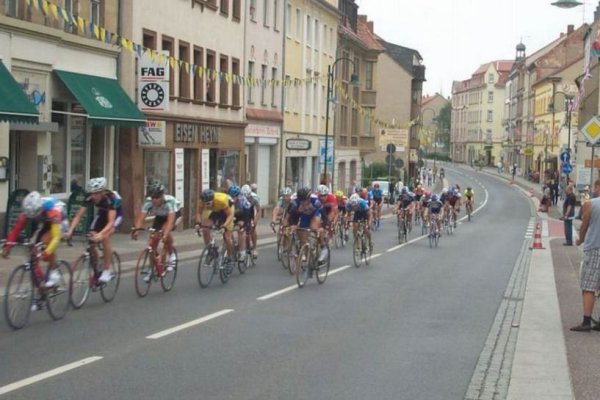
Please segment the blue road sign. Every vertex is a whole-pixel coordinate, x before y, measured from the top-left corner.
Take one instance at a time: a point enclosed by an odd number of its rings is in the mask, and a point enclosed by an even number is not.
[[[570,163],[564,163],[562,166],[562,171],[563,173],[568,175],[569,174],[572,172],[572,167]]]
[[[560,160],[564,163],[569,164],[570,158],[570,153],[565,150],[560,153]]]

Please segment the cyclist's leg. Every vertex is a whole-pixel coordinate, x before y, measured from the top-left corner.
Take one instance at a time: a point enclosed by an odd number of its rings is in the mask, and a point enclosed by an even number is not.
[[[207,211],[205,210],[202,217],[203,223],[202,234],[205,246],[209,246],[208,245],[212,238],[211,235],[211,229],[214,225],[214,223],[215,223],[211,217],[212,213],[211,211]]]

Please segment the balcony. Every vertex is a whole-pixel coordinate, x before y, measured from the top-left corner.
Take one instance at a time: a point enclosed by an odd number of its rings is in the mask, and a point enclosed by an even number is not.
[[[361,102],[363,106],[368,107],[372,107],[372,108],[376,107],[376,98],[377,92],[375,91],[371,91],[363,90],[361,93]]]

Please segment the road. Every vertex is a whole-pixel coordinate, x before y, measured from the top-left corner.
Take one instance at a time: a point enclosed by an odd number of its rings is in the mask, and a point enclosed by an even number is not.
[[[0,370],[0,398],[121,399],[200,399],[463,399],[520,253],[531,210],[525,197],[516,190],[480,173],[446,170],[449,182],[473,186],[477,196],[476,213],[472,222],[462,222],[453,236],[442,236],[439,247],[433,249],[413,231],[410,244],[397,247],[395,222],[385,219],[381,231],[375,233],[375,256],[368,267],[353,268],[350,248],[332,252],[332,274],[322,286],[311,280],[303,290],[294,288],[295,282],[277,263],[274,247],[261,248],[259,266],[240,277],[237,273],[224,287],[216,278],[209,289],[198,288],[195,263],[188,262],[181,266],[174,291],[165,294],[155,285],[143,300],[136,297],[131,276],[123,278],[115,302],[105,305],[96,293],[81,310],[71,311],[63,321],[52,322],[45,312],[34,313],[27,328],[13,333],[5,325],[0,328],[2,363]],[[179,331],[164,331],[178,326]]]

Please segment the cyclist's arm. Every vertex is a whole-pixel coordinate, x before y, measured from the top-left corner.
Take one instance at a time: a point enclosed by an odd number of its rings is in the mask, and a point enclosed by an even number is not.
[[[67,236],[70,237],[73,235],[73,232],[78,225],[81,219],[87,210],[87,206],[83,206],[81,207],[80,207],[75,215],[72,220],[67,233]]]
[[[278,216],[280,211],[280,207],[278,206],[277,206],[273,209],[272,214],[271,223],[276,223],[277,217]]]
[[[229,206],[223,210],[226,216],[226,219],[223,224],[223,227],[227,228],[229,226],[233,223],[234,214],[232,206]]]
[[[27,223],[27,218],[24,214],[20,214],[17,220],[15,225],[12,229],[7,236],[7,242],[12,243],[10,242],[15,243],[17,240],[19,235],[25,227]]]
[[[202,204],[200,204],[197,209],[196,218],[196,222],[202,224],[203,222],[203,217],[202,219],[204,209],[204,205]]]
[[[50,227],[50,233],[51,239],[47,246],[46,245],[45,253],[49,255],[49,254],[53,254],[60,242],[61,236],[61,228],[60,224],[56,223],[52,223]]]
[[[142,211],[138,216],[134,224],[134,229],[140,229],[143,224],[144,219],[147,217],[148,213],[149,212],[146,212]]]

